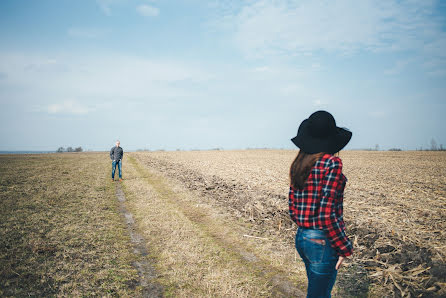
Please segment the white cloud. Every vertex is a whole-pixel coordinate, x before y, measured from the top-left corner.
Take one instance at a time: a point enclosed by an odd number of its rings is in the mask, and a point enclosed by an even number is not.
[[[171,60],[153,60],[129,56],[103,53],[99,56],[95,55],[91,56],[80,53],[74,53],[62,55],[42,56],[35,54],[10,54],[0,53],[0,69],[8,74],[7,81],[13,86],[22,86],[16,89],[22,94],[19,98],[23,101],[34,102],[45,100],[44,104],[48,105],[62,98],[74,98],[80,101],[92,100],[95,105],[111,98],[145,99],[158,100],[162,98],[182,98],[186,96],[190,96],[193,88],[187,88],[208,80],[212,77],[201,65],[191,64],[187,62]],[[51,111],[61,110],[62,106],[51,106]],[[71,108],[75,109],[77,107],[74,103]],[[83,111],[80,107],[77,111]]]
[[[150,5],[144,4],[137,7],[137,9],[138,13],[144,16],[147,16],[154,17],[159,15],[160,11],[159,9]]]
[[[113,14],[112,9],[115,6],[120,4],[124,4],[128,1],[126,0],[96,0],[96,2],[102,11],[105,15],[110,16]]]
[[[320,99],[317,99],[313,100],[313,105],[318,108],[327,107],[328,105],[328,103],[324,101],[323,101]]]
[[[219,22],[221,28],[231,34],[235,44],[247,57],[260,58],[272,55],[281,55],[292,56],[297,54],[304,55],[315,51],[334,52],[344,54],[350,54],[360,50],[375,51],[415,50],[426,54],[445,55],[444,46],[446,42],[446,34],[442,33],[440,20],[432,16],[435,8],[435,1],[380,1],[374,0],[354,1],[350,0],[328,1],[321,0],[293,2],[289,1],[263,0],[265,1],[245,2],[239,9],[234,8],[223,16]]]
[[[37,58],[39,59],[30,58],[23,67],[24,70],[29,73],[57,73],[68,72],[69,68],[66,64],[60,63],[57,59],[53,58]]]
[[[112,14],[111,7],[111,5],[116,1],[112,0],[96,0],[96,1],[100,8],[103,12],[105,14],[109,16]]]
[[[48,105],[45,109],[49,114],[66,114],[81,115],[86,114],[93,110],[93,109],[76,101],[70,100],[68,100],[61,103],[52,104]]]

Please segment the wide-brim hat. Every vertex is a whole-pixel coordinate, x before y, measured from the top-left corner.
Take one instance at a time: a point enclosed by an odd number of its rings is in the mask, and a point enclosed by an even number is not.
[[[329,112],[323,111],[317,111],[311,115],[300,124],[296,137],[292,138],[291,141],[299,148],[306,153],[312,154],[322,152],[333,154],[344,148],[350,140],[352,136],[352,132],[345,128],[337,127],[334,117]]]

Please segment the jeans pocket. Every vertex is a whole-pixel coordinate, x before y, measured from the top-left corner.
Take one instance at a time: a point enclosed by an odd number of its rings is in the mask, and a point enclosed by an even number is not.
[[[306,237],[304,235],[303,239],[302,248],[303,248],[303,252],[310,263],[319,263],[323,262],[327,243],[325,239],[312,238]]]

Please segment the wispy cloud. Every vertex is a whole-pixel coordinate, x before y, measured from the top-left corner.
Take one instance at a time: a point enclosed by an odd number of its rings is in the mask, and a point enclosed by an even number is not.
[[[152,5],[142,4],[144,5],[140,5],[136,8],[138,13],[144,16],[147,16],[154,17],[159,15],[160,11],[157,7],[151,6]]]
[[[155,60],[123,55],[101,53],[101,55],[86,55],[78,54],[47,56],[0,53],[0,69],[5,70],[8,75],[8,82],[15,86],[22,86],[21,90],[28,94],[29,101],[37,101],[36,97],[50,101],[69,96],[83,101],[93,99],[97,102],[105,98],[150,98],[154,100],[169,97],[181,97],[188,96],[193,88],[187,88],[187,86],[207,81],[212,76],[203,66],[182,61],[170,60]],[[53,106],[50,111],[55,111],[64,106]],[[71,107],[76,108],[74,102]],[[26,97],[21,97],[23,101]]]
[[[70,100],[69,100],[59,103],[51,104],[45,107],[45,110],[50,114],[63,114],[82,115],[86,114],[92,111],[93,109],[76,101]]]
[[[317,108],[323,108],[328,106],[328,103],[320,99],[317,99],[313,100],[313,105]]]
[[[96,0],[96,1],[100,8],[103,12],[105,14],[110,16],[111,14],[111,1],[107,0]]]
[[[110,16],[112,15],[112,6],[121,2],[123,2],[123,0],[96,0],[96,2],[99,6],[105,15]]]
[[[260,58],[271,55],[300,55],[316,51],[333,52],[344,54],[349,54],[362,50],[375,52],[384,51],[412,50],[444,56],[444,48],[446,41],[446,35],[441,32],[441,23],[438,18],[432,16],[436,1],[377,1],[373,0],[355,1],[348,0],[332,1],[301,1],[297,3],[284,0],[280,1],[265,0],[263,1],[247,2],[225,14],[220,20],[221,28],[232,34],[235,45],[248,57]]]
[[[27,62],[23,67],[23,68],[26,72],[35,73],[60,73],[67,72],[69,71],[69,67],[67,64],[61,63],[56,59],[54,58],[40,58],[36,59],[32,58],[27,61]]]

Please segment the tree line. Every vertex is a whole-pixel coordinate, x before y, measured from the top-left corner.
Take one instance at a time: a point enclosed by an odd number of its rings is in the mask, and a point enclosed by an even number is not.
[[[59,147],[56,152],[60,153],[65,152],[83,152],[82,146],[81,148],[80,146],[73,149],[72,147],[67,147],[66,149],[63,147]]]

